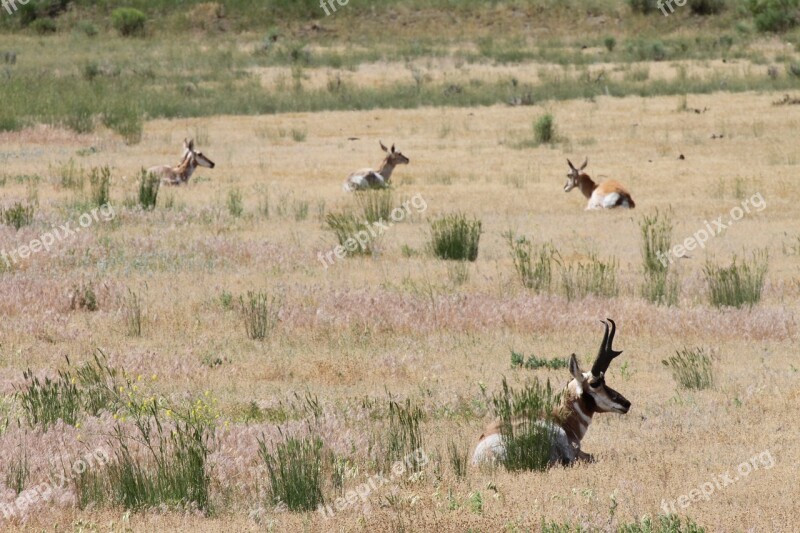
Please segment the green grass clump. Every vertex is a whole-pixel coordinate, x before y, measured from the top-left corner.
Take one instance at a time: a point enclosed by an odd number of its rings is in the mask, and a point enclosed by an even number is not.
[[[410,461],[420,452],[424,450],[424,442],[421,428],[421,424],[424,419],[424,412],[421,407],[412,403],[409,398],[402,404],[390,399],[389,406],[387,445],[387,471],[395,461],[403,461],[414,471],[421,469],[424,464],[418,461]]]
[[[676,355],[662,361],[662,364],[670,369],[675,380],[685,389],[698,390],[703,390],[712,387],[713,383],[713,366],[711,357],[707,354],[703,348],[685,348],[676,352]]]
[[[511,355],[511,368],[519,368],[531,369],[546,368],[555,370],[569,367],[569,360],[565,358],[551,358],[553,359],[540,358],[532,354],[526,360],[524,354],[512,350]]]
[[[292,512],[306,512],[314,510],[324,504],[323,483],[323,441],[317,437],[288,438],[283,442],[276,445],[274,452],[270,452],[264,440],[258,439],[259,455],[266,465],[269,478],[269,492],[273,504],[283,504]]]
[[[240,218],[244,212],[243,198],[241,190],[239,188],[235,188],[228,191],[227,204],[227,208],[230,215],[236,218]]]
[[[618,268],[618,262],[613,258],[605,262],[592,255],[587,262],[582,262],[562,268],[562,285],[564,294],[569,301],[582,299],[590,295],[602,297],[614,297],[618,295],[618,288],[616,276]]]
[[[380,221],[389,221],[391,213],[395,206],[393,193],[391,189],[372,189],[374,190],[359,191],[354,194],[355,202],[362,216],[363,220],[370,224]]]
[[[518,238],[510,231],[503,235],[507,240],[514,266],[520,280],[525,288],[531,289],[537,293],[544,293],[549,292],[552,284],[553,262],[560,264],[557,251],[552,244],[547,243],[540,246],[536,246],[524,236]]]
[[[139,178],[138,201],[139,205],[145,210],[151,210],[155,208],[160,186],[160,181],[159,177],[152,173],[148,173],[145,169],[141,169]]]
[[[123,36],[143,36],[145,32],[145,26],[147,19],[146,15],[138,9],[130,8],[117,8],[112,12],[111,17],[112,26]]]
[[[792,29],[800,23],[800,0],[747,0],[746,5],[753,17],[757,29],[762,32],[780,32]]]
[[[673,226],[670,214],[657,212],[652,216],[645,216],[640,223],[642,239],[642,248],[644,275],[645,280],[642,289],[643,297],[653,303],[664,305],[677,305],[679,289],[677,277],[671,272],[670,253]]]
[[[325,217],[326,226],[334,233],[339,244],[347,250],[347,254],[360,255],[370,255],[374,252],[376,244],[380,236],[377,232],[374,238],[370,230],[370,226],[352,212],[346,210],[340,213],[328,213]],[[357,235],[361,237],[361,241],[356,239]]]
[[[548,113],[538,118],[533,127],[535,138],[537,144],[549,144],[554,142],[556,138],[555,121],[553,115]]]
[[[17,390],[16,394],[29,425],[33,427],[40,426],[46,428],[59,420],[70,425],[75,425],[79,416],[81,404],[81,396],[77,384],[71,381],[71,372],[60,370],[57,377],[52,380],[48,377],[41,381],[38,377],[34,376],[32,370],[28,369],[22,374],[26,383]]]
[[[92,167],[89,174],[89,178],[91,190],[91,202],[94,206],[101,207],[108,205],[110,201],[110,193],[111,169],[107,165],[100,167]]]
[[[32,223],[34,218],[35,208],[33,204],[24,205],[20,202],[16,202],[11,207],[5,208],[0,208],[0,221],[7,226],[13,227],[17,230]]]
[[[240,312],[244,322],[246,332],[248,337],[253,340],[263,340],[267,338],[277,326],[281,305],[281,298],[277,295],[271,295],[265,292],[260,292],[248,291],[246,297],[240,295]]]
[[[495,414],[499,417],[501,426],[501,435],[506,445],[506,455],[502,460],[503,466],[510,471],[520,471],[527,470],[542,471],[549,467],[554,440],[553,412],[559,401],[558,395],[553,393],[549,381],[544,386],[537,380],[517,391],[509,386],[504,377],[501,391],[493,395],[491,403]]]
[[[127,296],[123,302],[122,308],[124,321],[126,328],[127,335],[133,337],[142,337],[144,318],[143,299],[140,293],[128,288],[127,292]]]
[[[431,222],[431,238],[429,246],[435,256],[444,260],[476,261],[478,255],[479,243],[482,227],[481,221],[477,219],[469,220],[465,214],[458,213],[445,215],[438,219]]]
[[[754,252],[750,261],[743,260],[739,264],[735,255],[730,266],[722,267],[708,262],[704,268],[705,275],[709,290],[710,303],[716,307],[732,307],[741,308],[745,306],[752,306],[760,302],[768,268],[768,255],[767,250]]]

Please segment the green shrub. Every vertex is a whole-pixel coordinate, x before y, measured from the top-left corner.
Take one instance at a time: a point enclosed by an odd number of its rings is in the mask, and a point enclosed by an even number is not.
[[[227,206],[229,214],[234,217],[237,218],[241,217],[244,212],[243,199],[241,190],[237,188],[229,190],[227,200]]]
[[[154,174],[148,173],[145,169],[141,169],[139,180],[138,203],[145,210],[153,210],[156,206],[160,185],[160,178]]]
[[[389,221],[391,213],[394,207],[394,197],[392,189],[371,189],[354,193],[355,202],[362,216],[363,220],[370,224],[380,221]]]
[[[756,27],[759,31],[766,32],[779,32],[788,30],[794,28],[800,21],[800,0],[747,0],[747,6],[754,18]]]
[[[443,216],[431,222],[431,239],[429,246],[435,256],[444,260],[466,260],[474,262],[477,258],[482,227],[481,221],[477,219],[468,220],[465,214],[457,213]]]
[[[112,26],[123,36],[145,35],[144,34],[147,17],[143,12],[133,8],[118,8],[113,11],[111,16],[112,20]]]
[[[704,348],[685,348],[676,352],[676,355],[662,361],[662,364],[670,369],[674,378],[683,388],[695,390],[701,390],[709,388],[713,385],[713,367],[711,357],[706,354]]]
[[[362,220],[351,212],[346,211],[341,213],[328,213],[325,218],[326,224],[330,230],[334,233],[340,246],[346,248],[348,255],[352,254],[359,255],[369,255],[373,253],[375,249],[376,242],[381,235],[377,234],[373,237],[369,226]],[[356,239],[357,236],[365,237],[359,240]]]
[[[107,205],[110,201],[110,192],[111,170],[107,165],[100,167],[92,167],[89,174],[89,178],[91,190],[91,200],[93,205],[100,207]]]
[[[246,333],[251,340],[263,340],[267,338],[277,326],[281,305],[281,298],[277,295],[270,295],[265,292],[259,292],[247,291],[247,298],[240,296],[240,312],[244,321]]]
[[[673,305],[677,304],[679,290],[677,277],[671,272],[670,253],[673,227],[671,217],[668,213],[661,213],[657,211],[654,216],[644,216],[640,223],[640,227],[642,238],[642,246],[643,264],[645,281],[642,290],[644,298],[656,304]]]
[[[548,243],[535,247],[525,236],[516,238],[510,230],[504,236],[507,240],[515,269],[524,287],[539,293],[549,292],[552,284],[552,278],[553,262],[559,264],[558,253],[554,246]]]
[[[752,306],[760,302],[764,285],[769,262],[767,249],[760,251],[754,252],[750,261],[743,260],[739,264],[735,255],[730,266],[722,267],[709,263],[704,267],[704,271],[708,285],[710,302],[714,307],[737,307]]]
[[[409,398],[402,404],[390,399],[388,421],[389,429],[387,437],[387,471],[395,461],[405,461],[409,467],[416,471],[422,468],[423,464],[417,461],[406,461],[424,448],[424,442],[421,429],[421,423],[424,418],[424,412],[421,407],[412,403]]]
[[[269,478],[269,490],[273,505],[284,504],[292,512],[305,512],[312,511],[324,504],[323,485],[323,441],[317,437],[308,437],[303,439],[289,438],[276,446],[274,452],[270,452],[264,440],[258,439],[259,455],[266,465]]]
[[[533,127],[534,131],[535,139],[538,144],[548,144],[554,142],[556,137],[555,124],[555,118],[549,113],[538,118]]]
[[[33,204],[24,205],[20,202],[16,202],[10,208],[0,208],[0,221],[5,225],[13,227],[17,230],[24,226],[30,225],[34,221],[35,207]]]
[[[608,36],[606,37],[605,37],[603,42],[605,47],[609,52],[613,52],[616,46],[617,42],[614,36]]]
[[[57,32],[57,27],[56,23],[53,19],[47,18],[38,18],[34,20],[30,26],[37,34],[42,35],[52,34]]]
[[[103,124],[110,129],[123,137],[126,144],[131,145],[138,144],[142,140],[144,119],[143,114],[137,105],[131,102],[115,102],[109,104],[103,115]]]
[[[60,371],[55,379],[45,378],[43,382],[29,369],[23,373],[25,384],[18,389],[16,394],[29,425],[33,427],[40,425],[45,428],[60,420],[69,425],[75,425],[79,416],[81,401],[80,392],[69,371]]]
[[[519,390],[512,389],[504,377],[501,391],[493,395],[491,402],[495,414],[500,420],[501,435],[506,445],[506,454],[502,464],[510,471],[531,470],[542,471],[549,467],[554,438],[553,412],[559,401],[558,395],[553,393],[549,381],[544,386],[537,380]]]
[[[99,31],[96,25],[90,21],[82,20],[84,21],[79,21],[75,24],[74,31],[78,33],[82,33],[89,37],[93,37],[97,35]]]
[[[604,297],[613,297],[618,295],[618,289],[616,277],[618,266],[616,259],[612,258],[605,262],[592,255],[587,262],[581,262],[562,268],[562,286],[566,297],[569,301],[582,299],[589,295]]]

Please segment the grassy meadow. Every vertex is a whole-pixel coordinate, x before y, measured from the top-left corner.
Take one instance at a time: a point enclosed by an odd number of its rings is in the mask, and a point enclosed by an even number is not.
[[[181,10],[166,2],[130,2],[149,17],[142,36],[121,37],[110,21],[117,2],[75,1],[55,16],[53,32],[0,13],[0,278],[0,529],[26,531],[459,531],[792,532],[800,526],[794,497],[800,462],[794,411],[800,401],[797,316],[800,309],[800,155],[797,150],[800,59],[797,29],[765,34],[743,2],[730,1],[715,15],[639,13],[620,0],[512,2],[446,1],[351,2],[328,17],[316,2],[190,2]],[[581,445],[597,462],[534,472],[472,467],[468,462],[506,384],[516,389],[548,381],[557,391],[570,380],[564,361],[574,352],[585,370],[591,366],[608,316],[619,325],[615,347],[625,351],[610,367],[606,382],[633,403],[628,415],[597,414]],[[618,180],[632,192],[636,210],[588,211],[579,190],[564,194],[568,158],[577,165],[587,157],[592,178]],[[187,186],[150,190],[142,182],[142,168],[178,163],[185,137],[217,165],[198,169]],[[396,168],[388,191],[348,194],[341,187],[349,173],[381,162],[380,141],[403,152],[411,164]],[[373,229],[367,247],[335,255],[350,234]],[[701,231],[708,236],[702,247],[673,252]],[[431,241],[459,223],[447,240]]]

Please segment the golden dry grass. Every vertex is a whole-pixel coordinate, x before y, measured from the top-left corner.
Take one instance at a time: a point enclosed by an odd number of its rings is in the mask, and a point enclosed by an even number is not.
[[[67,491],[60,502],[42,505],[15,526],[30,529],[85,525],[165,531],[319,530],[332,531],[489,531],[538,529],[541,519],[582,523],[602,529],[660,512],[662,500],[673,500],[767,450],[776,462],[680,512],[713,531],[795,531],[799,525],[794,498],[800,455],[796,442],[799,257],[785,247],[798,239],[797,120],[788,108],[770,105],[780,94],[688,96],[690,107],[710,109],[703,115],[679,111],[679,98],[603,98],[518,108],[388,110],[149,122],[142,143],[130,148],[105,131],[86,138],[43,129],[3,135],[4,175],[39,174],[39,221],[18,233],[0,227],[0,246],[9,249],[66,220],[62,206],[77,194],[58,187],[50,172],[72,157],[85,166],[108,164],[116,169],[111,195],[119,206],[115,225],[99,223],[47,254],[41,253],[0,278],[0,379],[8,396],[26,367],[49,372],[61,367],[64,355],[82,362],[99,346],[131,374],[156,375],[153,390],[175,398],[210,390],[230,426],[220,430],[214,478],[215,517],[149,512],[124,515],[122,510],[76,510]],[[245,427],[239,414],[251,400],[266,409],[307,390],[319,396],[329,421],[324,430],[333,447],[365,460],[370,440],[383,426],[357,409],[360,398],[410,397],[427,408],[426,448],[442,465],[377,495],[328,519],[277,512],[263,501],[263,473],[254,457],[255,439],[270,423]],[[503,374],[517,384],[534,375],[564,384],[567,372],[510,370],[510,349],[554,358],[576,352],[587,367],[602,333],[598,321],[608,315],[619,323],[618,347],[626,351],[610,371],[609,383],[634,403],[628,416],[599,415],[584,440],[584,448],[599,458],[595,464],[520,475],[471,469],[463,481],[454,478],[445,453],[449,439],[471,448],[488,418],[481,389],[496,390]],[[348,258],[325,270],[316,256],[335,244],[316,216],[319,205],[329,212],[349,203],[340,186],[350,171],[380,162],[379,140],[394,142],[412,161],[393,176],[397,198],[422,195],[429,209],[386,232],[378,258]],[[760,192],[768,207],[746,217],[679,264],[683,289],[678,308],[661,308],[642,302],[638,221],[643,213],[673,208],[676,243],[739,204],[737,189],[747,197]],[[621,264],[621,297],[568,303],[561,296],[533,296],[519,287],[502,233],[509,229],[555,244],[566,259],[615,256]],[[707,256],[726,263],[732,254],[767,247],[771,258],[765,300],[753,310],[721,311],[708,307],[701,271]],[[164,190],[176,207],[145,214],[120,207],[140,167],[176,162],[183,137],[193,135],[218,168],[199,170],[188,187]],[[480,217],[484,228],[479,257],[464,285],[453,284],[446,265],[423,254],[405,258],[402,245],[424,252],[429,217],[457,210]],[[592,176],[618,179],[629,188],[638,205],[635,211],[587,212],[578,191],[563,194],[567,159],[587,156]],[[219,304],[223,290],[237,296],[250,289],[280,290],[285,295],[281,326],[273,339],[262,343],[247,340],[239,317]],[[680,392],[660,361],[684,346],[706,346],[716,357],[716,388],[697,393]],[[146,306],[143,338],[127,338],[119,309],[126,286],[142,291]],[[531,123],[547,110],[555,116],[561,142],[552,147],[516,150],[514,144],[533,135]],[[97,286],[101,309],[94,313],[69,311],[67,293],[81,280]],[[234,187],[245,194],[245,217],[234,220],[225,209],[227,194]],[[101,422],[84,430],[62,429],[64,438],[102,442]],[[27,197],[27,188],[9,179],[2,191],[3,203]],[[7,460],[21,431],[9,429],[0,439]],[[309,219],[295,222],[291,206],[308,201]],[[269,190],[271,218],[257,214],[264,190]],[[95,145],[98,153],[80,158],[76,150]],[[304,143],[292,140],[291,130],[308,132]],[[470,501],[477,492],[484,500],[480,514]],[[216,357],[224,362],[215,368],[203,363]],[[375,473],[362,470],[351,484]],[[611,518],[612,494],[619,504]]]

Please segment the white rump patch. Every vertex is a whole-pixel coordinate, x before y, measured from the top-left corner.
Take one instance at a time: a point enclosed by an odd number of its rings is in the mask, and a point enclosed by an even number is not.
[[[603,208],[612,208],[616,207],[621,197],[619,193],[616,192],[607,194],[603,199],[602,204]]]

